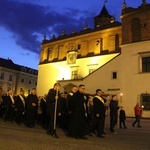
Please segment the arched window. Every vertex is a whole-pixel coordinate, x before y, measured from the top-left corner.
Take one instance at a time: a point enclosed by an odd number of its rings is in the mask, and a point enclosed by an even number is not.
[[[138,18],[134,18],[131,23],[131,27],[132,37],[132,42],[136,42],[141,40],[141,24],[139,19]]]

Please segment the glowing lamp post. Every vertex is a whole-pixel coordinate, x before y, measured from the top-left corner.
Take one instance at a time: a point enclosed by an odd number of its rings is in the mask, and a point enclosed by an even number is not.
[[[122,103],[122,101],[123,93],[120,93],[120,107]]]

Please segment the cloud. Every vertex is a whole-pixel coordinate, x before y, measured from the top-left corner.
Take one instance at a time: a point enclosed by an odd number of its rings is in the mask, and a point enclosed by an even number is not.
[[[3,0],[1,1],[0,2],[0,12],[1,10],[0,17],[0,26],[4,27],[6,29],[13,34],[13,40],[15,40],[16,44],[22,48],[29,51],[39,54],[40,50],[40,45],[42,42],[43,35],[47,35],[48,38],[52,38],[51,37],[54,32],[56,36],[59,36],[62,32],[63,29],[65,29],[66,33],[70,34],[74,28],[77,32],[83,29],[85,22],[88,22],[88,20],[92,20],[90,21],[89,22],[89,26],[92,26],[93,17],[89,17],[94,15],[93,14],[87,11],[80,11],[76,9],[73,9],[65,8],[63,12],[60,11],[58,12],[51,7],[49,6],[43,6],[35,4],[30,3],[26,3],[22,1],[7,0]]]

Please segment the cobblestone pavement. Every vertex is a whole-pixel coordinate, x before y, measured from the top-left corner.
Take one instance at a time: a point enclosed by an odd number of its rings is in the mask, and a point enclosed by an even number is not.
[[[89,135],[87,140],[75,139],[67,137],[65,135],[62,130],[58,128],[57,130],[57,134],[58,134],[60,138],[56,139],[46,134],[45,130],[41,128],[41,127],[37,125],[33,128],[27,128],[26,126],[22,125],[20,126],[14,123],[14,124],[8,123],[10,122],[4,122],[1,118],[0,121],[0,150],[150,150],[150,120],[148,119],[142,119],[141,122],[142,128],[132,127],[132,122],[135,120],[132,118],[127,118],[126,125],[127,123],[127,129],[120,129],[116,127],[117,134],[115,135],[111,134],[108,130],[109,126],[109,117],[107,117],[106,120],[106,133],[105,138],[99,138],[95,136],[90,137]]]

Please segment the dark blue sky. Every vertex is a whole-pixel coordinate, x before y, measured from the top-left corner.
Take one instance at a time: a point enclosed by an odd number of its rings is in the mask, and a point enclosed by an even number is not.
[[[61,34],[63,29],[65,29],[66,33],[70,34],[74,28],[77,32],[83,29],[86,21],[89,27],[93,28],[93,17],[99,14],[104,4],[104,0],[0,0],[0,58],[8,58],[12,59],[16,63],[25,66],[37,69],[38,68],[40,49],[40,45],[43,39],[43,35],[47,35],[47,39],[51,38],[52,34],[56,34],[56,37]],[[115,20],[121,21],[119,18],[124,0],[107,0],[106,7],[111,15],[112,15],[117,19]],[[142,4],[142,0],[126,0],[127,7],[137,7]],[[148,3],[150,3],[150,0],[147,0]]]

